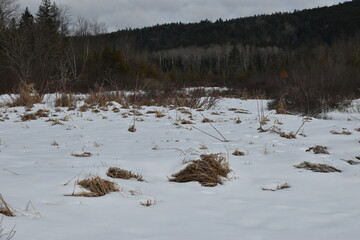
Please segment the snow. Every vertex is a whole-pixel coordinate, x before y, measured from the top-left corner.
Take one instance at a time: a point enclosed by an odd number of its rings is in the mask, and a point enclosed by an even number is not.
[[[2,225],[8,231],[15,225],[16,234],[14,239],[38,240],[67,240],[130,239],[164,240],[173,239],[244,239],[345,240],[360,239],[360,206],[360,165],[351,165],[343,160],[355,160],[360,154],[360,132],[354,130],[360,127],[359,100],[355,101],[347,111],[327,113],[327,120],[313,118],[306,122],[295,139],[287,139],[269,131],[259,133],[258,100],[221,99],[215,108],[201,112],[191,109],[194,124],[182,125],[177,123],[179,118],[188,120],[189,115],[176,110],[162,107],[142,107],[139,111],[145,115],[137,116],[136,132],[132,133],[127,130],[133,124],[133,117],[122,118],[129,109],[122,109],[117,113],[110,111],[91,112],[68,111],[64,107],[57,113],[51,101],[55,98],[48,96],[46,104],[37,104],[31,112],[41,109],[50,109],[50,117],[23,122],[19,118],[26,112],[24,107],[8,108],[4,106],[0,110],[0,142],[0,192],[7,202],[16,212],[16,217],[4,217]],[[185,167],[184,161],[199,159],[200,154],[222,152],[229,161],[232,171],[224,184],[211,188],[201,186],[198,182],[182,183],[169,182],[167,178]],[[94,174],[117,183],[122,190],[101,197],[93,198],[64,196],[81,190],[74,183],[89,175]],[[271,120],[262,128],[267,129],[275,125],[285,132],[296,132],[303,122],[303,117],[294,115],[279,115],[272,111],[265,110],[264,114]],[[112,179],[106,176],[108,167],[119,167],[143,175],[145,182],[132,180]],[[342,173],[319,173],[292,167],[304,161],[328,164],[342,170]],[[204,117],[214,120],[212,124],[228,141],[220,141],[199,131],[195,127],[218,138],[223,139],[210,124],[201,122]],[[316,145],[327,146],[330,154],[315,154],[305,150]],[[45,121],[50,118],[59,119],[66,116],[70,121],[60,121],[65,125],[55,125]],[[154,114],[146,114],[150,110],[164,111],[166,117],[156,118]],[[274,191],[265,191],[261,189],[273,189],[286,182],[291,188]],[[72,156],[72,153],[92,152],[92,157],[81,158]],[[334,135],[329,132],[333,130],[340,132],[345,128],[352,135]],[[237,113],[229,108],[246,109],[250,114]],[[147,208],[139,203],[151,200],[155,204]],[[245,156],[231,155],[236,150],[246,152]],[[241,124],[234,124],[237,118],[241,119]],[[214,111],[221,115],[211,115]],[[203,145],[208,149],[201,149]]]

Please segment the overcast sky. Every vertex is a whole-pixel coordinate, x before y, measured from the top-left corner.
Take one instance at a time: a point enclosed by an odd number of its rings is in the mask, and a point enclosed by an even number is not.
[[[204,19],[215,20],[221,18],[224,20],[234,18],[250,16],[257,14],[290,11],[321,6],[327,6],[346,1],[332,0],[58,0],[54,2],[58,5],[67,5],[70,9],[71,16],[76,19],[79,15],[90,19],[94,18],[101,22],[105,22],[108,26],[110,31],[114,31],[119,29],[151,26],[160,23],[181,22],[185,23],[192,22],[197,22]],[[28,6],[33,15],[36,13],[41,0],[18,0],[21,4],[21,10]]]

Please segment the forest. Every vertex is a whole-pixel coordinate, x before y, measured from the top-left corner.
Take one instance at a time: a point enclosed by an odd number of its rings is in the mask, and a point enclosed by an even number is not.
[[[106,24],[79,17],[75,22],[69,17],[67,8],[58,7],[56,3],[49,0],[42,0],[37,12],[32,14],[28,8],[20,10],[17,0],[0,0],[0,93],[15,92],[18,87],[24,84],[33,83],[39,93],[56,92],[88,92],[98,88],[110,90],[137,89],[159,90],[195,86],[224,86],[233,89],[235,93],[247,91],[250,95],[260,94],[274,99],[286,95],[292,101],[302,101],[301,105],[310,105],[314,102],[335,100],[360,96],[360,1],[356,0],[325,7],[241,18],[215,21],[204,20],[198,23],[172,23],[137,29],[125,29],[107,34]]]

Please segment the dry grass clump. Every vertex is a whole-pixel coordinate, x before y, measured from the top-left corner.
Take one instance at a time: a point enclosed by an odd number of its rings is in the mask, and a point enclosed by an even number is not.
[[[129,132],[136,132],[137,128],[136,130],[135,125],[136,124],[131,125],[128,129]]]
[[[280,184],[273,188],[267,187],[262,187],[261,189],[265,191],[276,191],[285,189],[292,188],[290,187],[292,186],[287,183],[283,183],[285,184]]]
[[[314,172],[330,173],[331,172],[340,172],[342,171],[332,166],[325,164],[312,163],[305,161],[298,165],[294,165],[295,168],[299,168],[313,171]]]
[[[84,152],[82,153],[72,153],[71,155],[75,157],[91,157],[93,154],[89,152]]]
[[[360,132],[360,128],[355,128],[357,129],[353,129],[356,131]]]
[[[296,135],[292,132],[288,133],[282,132],[280,132],[279,136],[280,134],[280,138],[281,137],[289,139],[295,139],[296,137]]]
[[[89,191],[91,192],[87,192],[75,193],[66,196],[74,196],[93,197],[98,197],[103,196],[111,192],[115,192],[119,191],[118,185],[114,182],[109,181],[105,179],[103,179],[98,176],[89,176],[89,177],[80,181],[77,181],[76,184]]]
[[[24,106],[29,107],[33,107],[34,104],[43,102],[42,101],[42,97],[36,92],[34,83],[27,84],[23,83],[25,84],[20,85],[18,89],[18,95],[16,98],[12,99],[12,102],[7,104],[9,107]]]
[[[205,123],[214,122],[214,121],[208,118],[204,118],[202,121],[202,123]]]
[[[231,170],[229,167],[228,163],[224,157],[220,154],[205,154],[200,156],[201,159],[192,161],[182,170],[177,173],[172,175],[173,178],[169,179],[169,181],[174,182],[179,182],[179,183],[195,181],[199,182],[202,186],[209,187],[213,187],[219,184],[223,184],[223,179],[221,178],[226,178],[228,174]]]
[[[243,156],[246,154],[244,152],[237,150],[235,150],[232,154],[232,155],[237,156]]]
[[[48,117],[49,115],[49,110],[39,109],[37,112],[28,114],[25,114],[21,116],[21,121],[25,121],[36,120],[38,118],[44,117]]]
[[[156,201],[148,199],[148,200],[140,202],[141,205],[147,207],[151,207],[149,206],[155,205]]]
[[[344,129],[342,130],[344,131],[340,132],[333,130],[329,132],[335,135],[351,135],[352,133]]]
[[[75,99],[73,95],[71,94],[62,93],[60,96],[55,99],[55,107],[67,107],[72,109],[75,108]]]
[[[311,147],[305,151],[308,152],[313,151],[315,155],[316,154],[329,154],[328,150],[327,152],[327,147],[323,146],[317,145],[313,147]]]
[[[6,216],[11,217],[15,216],[15,215],[12,211],[10,206],[7,203],[1,194],[0,195],[0,214],[2,214]],[[0,236],[1,238],[1,234]]]
[[[356,165],[360,164],[360,161],[348,160],[346,160],[344,161],[351,165]]]
[[[194,123],[188,120],[182,119],[181,119],[179,120],[180,124],[185,124],[183,125],[188,124],[192,124]]]
[[[136,179],[136,180],[141,182],[144,181],[143,176],[140,174],[136,174],[130,171],[126,170],[116,167],[110,167],[107,172],[107,176],[111,177],[112,178],[129,179]]]

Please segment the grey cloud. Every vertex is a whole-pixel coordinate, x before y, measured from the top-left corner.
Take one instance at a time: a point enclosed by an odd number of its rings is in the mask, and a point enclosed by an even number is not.
[[[112,31],[119,29],[140,27],[172,22],[196,22],[204,19],[215,20],[220,18],[227,19],[250,16],[257,14],[290,11],[296,9],[300,9],[337,4],[340,1],[332,0],[319,0],[315,1],[311,0],[213,0],[104,0],[100,1],[88,0],[59,0],[55,2],[59,5],[66,5],[70,7],[71,14],[74,18],[81,16],[91,19],[94,18],[106,23]],[[39,0],[19,0],[22,7],[29,6],[30,10],[35,14],[41,1]]]

